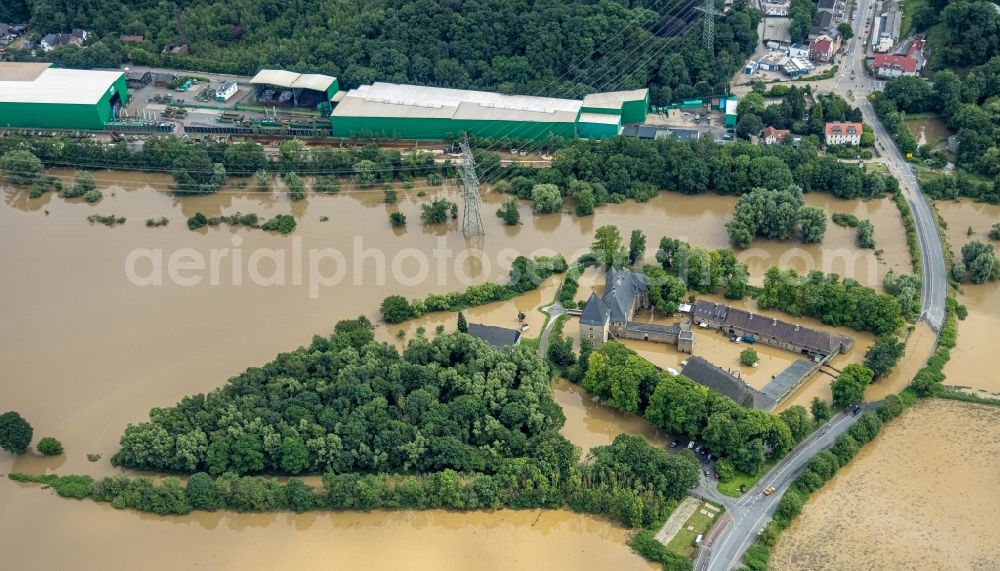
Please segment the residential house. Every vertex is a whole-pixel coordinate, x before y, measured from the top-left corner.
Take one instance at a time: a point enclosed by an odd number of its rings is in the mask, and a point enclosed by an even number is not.
[[[74,29],[71,33],[67,34],[61,33],[54,33],[46,34],[42,39],[39,44],[43,51],[47,52],[57,47],[69,45],[73,45],[82,46],[84,42],[88,39],[89,35],[87,31],[80,29]]]
[[[831,61],[840,48],[840,35],[829,32],[818,35],[810,44],[809,51],[809,58],[813,61],[827,63]]]
[[[825,126],[825,137],[827,145],[835,145],[848,144],[856,146],[860,144],[860,139],[863,132],[863,127],[862,123],[846,122],[828,122]]]
[[[903,76],[915,76],[919,74],[924,62],[923,50],[926,41],[922,39],[916,39],[911,42],[905,54],[885,54],[879,53],[875,55],[873,67],[879,77],[892,78]]]
[[[777,129],[771,126],[767,126],[762,131],[760,136],[763,143],[769,145],[782,142],[784,138],[790,135],[790,130],[785,130]]]
[[[837,1],[835,0],[818,0],[817,5],[817,12],[828,12],[832,14],[835,10],[835,8]]]
[[[816,13],[808,38],[813,39],[821,34],[826,33],[834,26],[834,22],[833,15],[829,12],[821,11]]]

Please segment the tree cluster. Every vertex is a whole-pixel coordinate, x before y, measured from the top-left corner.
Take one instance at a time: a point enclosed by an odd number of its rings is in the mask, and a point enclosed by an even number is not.
[[[853,279],[840,280],[839,276],[816,271],[809,272],[807,276],[801,277],[793,270],[783,271],[773,266],[765,274],[763,287],[758,298],[758,305],[764,309],[779,309],[792,315],[813,317],[828,325],[837,326],[845,325],[859,331],[871,331],[877,334],[893,333],[904,321],[900,305],[896,298],[863,286]]]
[[[727,225],[731,244],[737,248],[747,248],[756,236],[772,239],[785,240],[791,237],[793,230],[798,227],[801,239],[805,243],[821,242],[826,230],[826,212],[819,208],[804,206],[801,188],[791,186],[783,190],[772,190],[761,188],[755,188],[740,197],[736,205],[733,218]]]
[[[726,299],[741,299],[746,295],[748,288],[749,271],[746,265],[738,261],[732,251],[725,249],[711,251],[695,247],[681,240],[667,237],[662,237],[655,257],[666,273],[679,278],[686,288],[702,293],[712,293],[718,288],[724,286]],[[673,288],[672,284],[665,282],[664,287]],[[669,314],[670,310],[661,312]],[[657,295],[651,291],[651,296]]]
[[[675,435],[682,435],[702,442],[714,453],[732,462],[737,470],[753,474],[770,457],[780,457],[790,450],[795,440],[789,427],[781,417],[758,410],[742,408],[730,399],[683,376],[662,373],[626,346],[612,340],[590,354],[581,387],[616,409],[642,415],[656,425]]]

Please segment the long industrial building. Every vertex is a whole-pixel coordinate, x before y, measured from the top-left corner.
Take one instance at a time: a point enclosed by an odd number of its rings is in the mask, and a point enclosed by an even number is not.
[[[127,89],[125,75],[121,72],[80,70],[51,68],[49,63],[30,63],[0,62],[0,127],[99,130],[115,118],[118,110],[127,100]]]
[[[598,138],[618,135],[623,123],[642,122],[648,107],[648,89],[588,95],[583,101],[563,99],[377,82],[348,91],[331,112],[332,136],[345,138],[368,137],[430,140],[450,138],[466,132],[479,137],[542,140],[552,136],[563,138]]]

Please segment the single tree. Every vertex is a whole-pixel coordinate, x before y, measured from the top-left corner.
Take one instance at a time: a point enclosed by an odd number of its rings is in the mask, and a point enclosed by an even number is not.
[[[642,260],[645,255],[646,245],[646,238],[641,230],[636,229],[631,232],[628,256],[630,265],[633,265]]]
[[[606,267],[621,263],[625,256],[622,237],[617,227],[613,225],[606,225],[599,228],[595,234],[595,239],[591,247],[592,251],[597,258]]]
[[[16,412],[10,411],[0,415],[0,447],[15,454],[24,454],[33,437],[33,430],[29,423]]]
[[[832,412],[829,403],[819,397],[814,397],[811,403],[811,413],[815,422],[818,424],[824,423],[832,417]]]
[[[759,360],[757,352],[752,348],[747,348],[742,351],[739,356],[740,363],[745,366],[752,366],[756,364]]]
[[[463,312],[459,311],[457,318],[457,330],[462,333],[468,333],[468,325],[465,317]]]
[[[877,380],[890,371],[904,354],[905,350],[905,344],[897,340],[895,336],[891,334],[880,336],[876,339],[874,344],[866,351],[864,362],[865,366],[872,370],[874,380]]]

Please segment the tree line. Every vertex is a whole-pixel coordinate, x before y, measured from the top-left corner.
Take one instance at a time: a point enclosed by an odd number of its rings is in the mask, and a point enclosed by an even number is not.
[[[819,319],[825,324],[833,326],[847,326],[859,331],[871,331],[878,335],[892,333],[903,324],[903,316],[899,301],[890,295],[881,294],[849,278],[842,280],[835,274],[825,274],[819,271],[811,271],[805,277],[792,270],[783,271],[775,266],[766,271],[762,288],[757,299],[759,306],[764,309],[778,309],[795,316],[805,316]]]
[[[669,138],[647,141],[624,136],[600,141],[572,141],[554,152],[551,166],[541,169],[515,165],[480,170],[480,176],[497,180],[496,190],[532,201],[536,185],[555,185],[562,197],[575,200],[577,215],[590,215],[595,206],[632,199],[641,202],[647,201],[664,189],[689,194],[698,194],[711,190],[719,194],[741,195],[755,188],[783,190],[794,184],[806,192],[828,192],[840,198],[875,198],[898,191],[898,183],[893,177],[875,173],[867,173],[853,165],[840,162],[835,157],[819,155],[818,140],[805,140],[800,144],[755,145],[745,140],[723,145],[710,140],[684,141]]]
[[[403,296],[396,294],[385,297],[380,306],[380,312],[384,321],[390,324],[400,323],[430,313],[442,311],[455,311],[494,302],[512,299],[528,291],[536,289],[544,280],[556,273],[564,273],[567,269],[567,263],[560,254],[554,257],[540,256],[529,258],[519,255],[513,262],[509,273],[510,281],[506,284],[487,282],[470,286],[463,292],[451,292],[444,294],[432,293],[423,298],[408,300]]]

